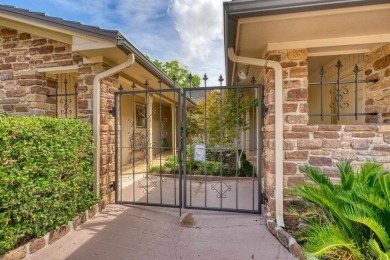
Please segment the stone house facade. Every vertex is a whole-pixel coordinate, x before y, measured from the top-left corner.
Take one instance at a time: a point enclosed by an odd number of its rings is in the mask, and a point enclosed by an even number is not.
[[[294,1],[284,6],[263,6],[263,1],[234,1],[225,4],[225,49],[234,48],[237,55],[266,60],[265,67],[252,65],[247,70],[251,73],[262,76],[264,88],[264,104],[268,110],[264,117],[263,138],[263,186],[268,200],[267,205],[269,211],[278,213],[276,197],[278,183],[277,176],[281,177],[282,190],[303,181],[304,176],[298,167],[308,164],[321,168],[335,181],[339,180],[336,165],[341,159],[350,159],[355,166],[365,161],[374,159],[384,164],[386,169],[390,169],[390,57],[388,13],[390,6],[377,1],[373,4],[362,3],[358,6],[336,6],[321,5],[306,10]],[[7,6],[0,6],[0,110],[10,116],[29,116],[36,115],[59,116],[59,102],[53,97],[56,86],[64,83],[58,79],[66,74],[72,85],[77,83],[77,99],[72,99],[71,104],[77,103],[77,116],[94,126],[95,144],[98,149],[95,155],[95,188],[97,194],[102,194],[107,202],[113,200],[114,192],[112,184],[115,179],[115,152],[114,119],[110,112],[114,105],[114,94],[121,84],[129,91],[132,81],[142,87],[146,76],[153,87],[158,87],[157,82],[162,79],[162,88],[172,88],[175,84],[163,74],[118,32],[78,24]],[[359,111],[373,114],[361,116],[359,122],[351,124],[341,120],[319,121],[310,115],[314,103],[311,97],[311,83],[321,65],[332,67],[335,59],[342,59],[346,67],[347,61],[356,59],[359,63],[363,80],[376,80],[364,84],[364,95],[359,103]],[[365,22],[374,16],[385,18],[373,20],[376,35],[371,36],[369,28],[363,26],[353,34],[343,35],[358,18]],[[236,72],[249,65],[231,62],[227,56],[227,78],[233,83]],[[281,100],[275,99],[279,93],[274,69],[267,66],[267,61],[276,61],[281,67]],[[112,69],[126,63],[132,53],[136,57],[130,68],[123,67],[111,73]],[[329,29],[320,34],[314,20],[319,24],[329,24]],[[291,198],[284,195],[281,202],[287,203]],[[336,24],[342,18],[348,22]],[[282,128],[276,125],[282,118]],[[281,104],[282,112],[275,112]],[[281,134],[281,139],[276,140],[276,134]],[[276,144],[283,139],[281,148]],[[294,34],[292,28],[300,33]],[[282,160],[276,158],[282,154]]]
[[[283,129],[284,145],[283,179],[285,187],[290,187],[303,181],[305,176],[298,168],[307,164],[318,167],[325,172],[335,181],[340,180],[336,164],[344,159],[351,160],[355,167],[368,160],[374,160],[383,164],[385,169],[390,170],[390,126],[387,118],[390,107],[390,101],[386,93],[390,86],[389,77],[390,65],[380,61],[390,56],[390,43],[365,55],[366,64],[364,71],[368,79],[374,75],[379,81],[375,83],[367,83],[366,112],[380,111],[377,116],[366,116],[366,124],[358,125],[330,124],[309,124],[308,95],[308,66],[306,49],[276,51],[268,53],[270,57],[280,62],[283,68],[283,94],[284,131]],[[270,211],[274,210],[273,206],[274,182],[273,175],[275,171],[274,140],[274,126],[273,122],[275,115],[273,107],[275,102],[272,97],[273,91],[273,71],[269,70],[266,75],[265,96],[265,105],[271,107],[265,118],[265,128],[264,142],[265,146],[264,163],[266,193],[270,199],[269,203]],[[375,60],[371,58],[375,52],[379,56]],[[382,63],[372,69],[374,64]],[[286,202],[291,198],[285,196]]]
[[[264,119],[263,183],[268,202],[267,207],[269,212],[276,216],[278,226],[284,226],[283,214],[288,225],[289,219],[283,209],[293,197],[282,194],[286,189],[303,181],[305,176],[298,168],[307,164],[320,168],[335,182],[340,181],[336,165],[343,159],[351,160],[354,168],[368,160],[374,160],[383,164],[385,169],[390,170],[390,50],[389,25],[390,5],[384,1],[366,1],[345,4],[340,1],[318,3],[314,1],[240,1],[224,2],[226,70],[227,78],[233,82],[238,72],[245,68],[249,74],[260,75],[264,88],[264,106],[268,109]],[[337,119],[336,108],[331,106],[337,86],[337,61],[341,61],[340,79],[351,81],[344,92],[344,101],[350,103],[339,111],[352,114]],[[321,67],[327,69],[323,78],[328,81],[334,81],[320,93],[321,87],[310,83],[319,81]],[[356,87],[354,69],[358,65],[357,79],[362,80]],[[313,112],[318,114],[323,104],[323,120],[318,115],[313,117]],[[280,87],[274,77],[280,69]],[[276,139],[283,140],[280,146],[276,145]],[[356,111],[363,113],[354,119]],[[277,105],[281,107],[281,112],[276,112]],[[269,66],[273,62],[277,62],[277,66]],[[245,80],[240,84],[248,84]],[[280,125],[275,124],[280,119]]]
[[[105,202],[113,201],[115,195],[113,184],[115,177],[114,119],[110,112],[114,105],[114,94],[122,84],[125,90],[129,90],[132,82],[141,88],[147,77],[151,88],[158,86],[157,82],[162,79],[162,88],[172,88],[174,83],[117,31],[104,30],[99,28],[79,24],[13,7],[0,5],[0,112],[10,116],[28,116],[75,117],[84,120],[94,127],[95,144],[98,148],[95,153],[95,194],[102,195]],[[65,87],[69,94],[76,92],[73,87],[77,85],[77,98],[70,96],[67,113],[61,101],[61,96],[56,99],[55,95],[57,86],[59,94],[64,94]],[[133,54],[132,64],[101,77],[96,83],[97,76],[109,71],[130,60]],[[96,99],[94,90],[99,87],[99,110],[94,112],[96,105]],[[99,120],[93,117],[95,112]],[[64,79],[68,81],[66,87]]]

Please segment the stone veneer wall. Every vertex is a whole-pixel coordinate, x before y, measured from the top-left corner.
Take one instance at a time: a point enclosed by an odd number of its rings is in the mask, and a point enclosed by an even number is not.
[[[114,95],[113,93],[117,91],[118,81],[118,74],[110,77],[102,80],[101,86],[100,125],[101,140],[100,149],[100,192],[104,195],[103,199],[107,202],[114,200],[115,193],[112,187],[110,189],[110,185],[115,179],[115,126],[114,117],[109,114],[109,110],[111,110],[114,105]]]
[[[284,188],[290,187],[295,184],[301,183],[304,179],[304,174],[300,172],[299,167],[308,164],[321,168],[336,182],[340,179],[335,165],[344,158],[352,160],[352,164],[356,166],[367,160],[375,160],[384,164],[386,169],[390,169],[390,125],[356,125],[352,126],[338,125],[308,125],[308,72],[307,53],[306,49],[294,50],[276,51],[268,53],[267,59],[279,61],[283,68],[283,100],[284,122]],[[264,187],[268,200],[268,210],[274,213],[275,201],[274,196],[275,184],[274,123],[275,119],[274,106],[274,72],[270,69],[266,70],[264,102],[269,109],[265,116],[263,165],[264,169]],[[376,82],[376,86],[381,86],[383,93],[388,89]],[[289,201],[292,197],[285,196],[285,203]]]
[[[55,99],[46,97],[49,94],[53,94],[55,82],[45,79],[43,74],[37,72],[37,68],[47,67],[77,65],[82,64],[82,57],[75,53],[71,53],[69,45],[27,33],[8,28],[0,27],[0,108],[9,115],[18,115],[22,116],[31,115],[40,115],[55,116]]]
[[[71,51],[71,46],[64,43],[8,28],[0,27],[0,110],[11,116],[31,116],[36,115],[55,116],[55,98],[46,96],[54,93],[55,81],[46,77],[41,73],[37,72],[37,68],[78,65],[77,81],[79,94],[78,99],[78,118],[85,120],[92,126],[93,114],[93,80],[96,74],[109,68],[103,63],[83,64],[83,57],[76,53]],[[100,128],[101,134],[101,191],[106,202],[112,199],[113,190],[108,187],[114,179],[114,127],[113,118],[108,114],[108,110],[112,108],[113,102],[113,93],[117,84],[117,77],[112,77],[102,81],[101,104],[101,124]]]
[[[292,126],[305,125],[308,123],[308,105],[307,101],[308,95],[308,83],[307,79],[308,73],[308,64],[306,60],[307,55],[306,50],[289,50],[291,51],[270,52],[266,58],[280,62],[283,68],[283,102],[284,124],[284,150],[292,150],[296,145],[296,140],[291,139],[299,137],[294,133],[289,133]],[[264,104],[268,107],[268,111],[265,115],[264,124],[264,153],[263,158],[264,186],[264,190],[268,199],[269,212],[274,212],[275,208],[275,199],[274,195],[275,191],[275,138],[274,134],[275,112],[275,100],[274,71],[271,69],[267,69],[265,77]],[[297,181],[297,177],[301,177],[296,163],[286,161],[284,165],[286,187],[292,183]]]
[[[365,56],[365,71],[366,79],[376,79],[380,80],[376,83],[371,83],[367,84],[366,91],[366,112],[376,112],[380,113],[376,116],[366,116],[366,123],[383,123],[390,124],[390,44],[388,44],[366,55]]]

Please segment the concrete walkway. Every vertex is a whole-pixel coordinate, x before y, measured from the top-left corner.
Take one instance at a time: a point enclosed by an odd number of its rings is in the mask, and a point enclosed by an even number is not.
[[[141,206],[129,206],[110,204],[104,211],[58,241],[30,256],[28,260],[57,259],[135,259],[140,260],[145,259],[149,260],[180,259],[211,259],[215,260],[224,259],[295,259],[292,255],[274,238],[265,225],[264,218],[258,215],[231,213],[225,213],[205,211],[193,211],[179,225],[179,209]]]

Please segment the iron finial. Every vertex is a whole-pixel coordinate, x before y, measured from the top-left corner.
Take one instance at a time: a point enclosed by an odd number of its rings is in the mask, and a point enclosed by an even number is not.
[[[206,73],[205,73],[203,78],[204,82],[204,86],[206,87],[207,86],[207,82],[208,78]]]
[[[256,82],[256,80],[254,76],[253,75],[250,82],[254,85]]]
[[[136,88],[136,85],[133,81],[131,88],[132,86],[133,90]]]
[[[67,86],[68,82],[66,78],[64,80],[64,85]]]
[[[338,60],[336,66],[336,68],[340,69],[343,65],[342,64],[340,60]]]
[[[320,74],[319,72],[320,76],[324,76],[325,72],[323,65],[320,70]]]
[[[222,86],[222,82],[224,81],[224,78],[222,76],[221,74],[218,80]]]
[[[158,80],[159,85],[160,84],[163,82],[161,78]]]
[[[146,88],[147,89],[148,89],[149,83],[147,79],[144,84]]]
[[[360,70],[357,64],[356,64],[353,71],[355,74],[358,74]]]
[[[123,91],[123,87],[121,83],[120,85],[119,90],[121,93]]]
[[[191,89],[192,85],[192,81],[193,77],[191,72],[188,77],[189,82],[189,86]]]

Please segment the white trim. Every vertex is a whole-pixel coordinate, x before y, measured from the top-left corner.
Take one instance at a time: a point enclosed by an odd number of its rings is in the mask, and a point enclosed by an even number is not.
[[[43,28],[39,31],[45,32],[49,32],[54,35],[58,33],[60,33],[66,36],[77,36],[82,38],[87,39],[93,40],[99,42],[107,42],[105,43],[115,42],[109,40],[83,33],[68,29],[66,29],[44,23],[39,22],[29,19],[19,17],[4,13],[0,12],[0,16],[0,20],[3,21],[2,17],[9,20],[10,26],[9,28],[13,28],[15,27],[14,23],[16,22],[21,23],[21,26],[28,28],[26,32],[30,32],[34,34],[31,30],[32,29],[38,29],[33,27]],[[69,41],[68,39],[65,43],[72,44],[73,40],[73,39],[68,37],[66,38],[71,40]],[[45,35],[40,35],[43,36]]]
[[[116,43],[108,41],[103,41],[99,39],[91,39],[83,37],[75,36],[73,36],[72,48],[72,52],[73,51],[94,50],[95,49],[113,48],[116,47]]]
[[[5,27],[14,29],[20,31],[25,32],[47,38],[51,39],[68,44],[72,44],[72,37],[68,35],[61,32],[55,31],[51,31],[37,27],[31,26],[30,24],[26,24],[20,23],[17,21],[10,20],[1,18],[6,17],[6,15],[2,13],[0,13],[1,17],[0,18],[0,25]]]
[[[390,34],[379,34],[377,35],[369,35],[348,37],[334,38],[329,38],[309,40],[299,41],[282,42],[276,43],[268,43],[267,48],[268,51],[279,50],[292,49],[313,48],[326,47],[345,46],[380,43],[385,43],[390,42]]]
[[[104,61],[104,60],[103,56],[93,56],[95,57],[91,57],[87,58],[83,57],[83,64],[99,63],[105,62]]]
[[[340,14],[344,14],[369,11],[370,12],[374,11],[390,9],[390,4],[380,4],[378,5],[371,5],[356,7],[345,8],[341,8],[329,10],[330,9],[315,11],[301,12],[285,14],[262,16],[246,18],[242,18],[238,20],[238,24],[245,24],[261,22],[269,22],[295,19],[308,18],[320,16],[327,16]]]
[[[372,51],[372,50],[368,48],[366,49],[350,49],[346,50],[328,51],[320,51],[316,52],[315,49],[311,50],[312,49],[308,49],[308,53],[307,56],[310,57],[314,57],[331,56],[348,55],[353,54],[368,53]]]
[[[68,66],[52,67],[41,68],[38,68],[37,71],[41,73],[66,73],[77,72],[78,70],[78,65],[72,65]]]
[[[69,44],[73,44],[74,40],[72,36],[88,41],[92,41],[98,43],[102,45],[109,45],[114,44],[115,47],[116,41],[111,41],[106,39],[75,31],[39,22],[25,18],[23,18],[0,12],[0,25],[22,31],[38,35],[47,38],[59,41],[65,43]],[[88,49],[87,47],[83,49]]]

